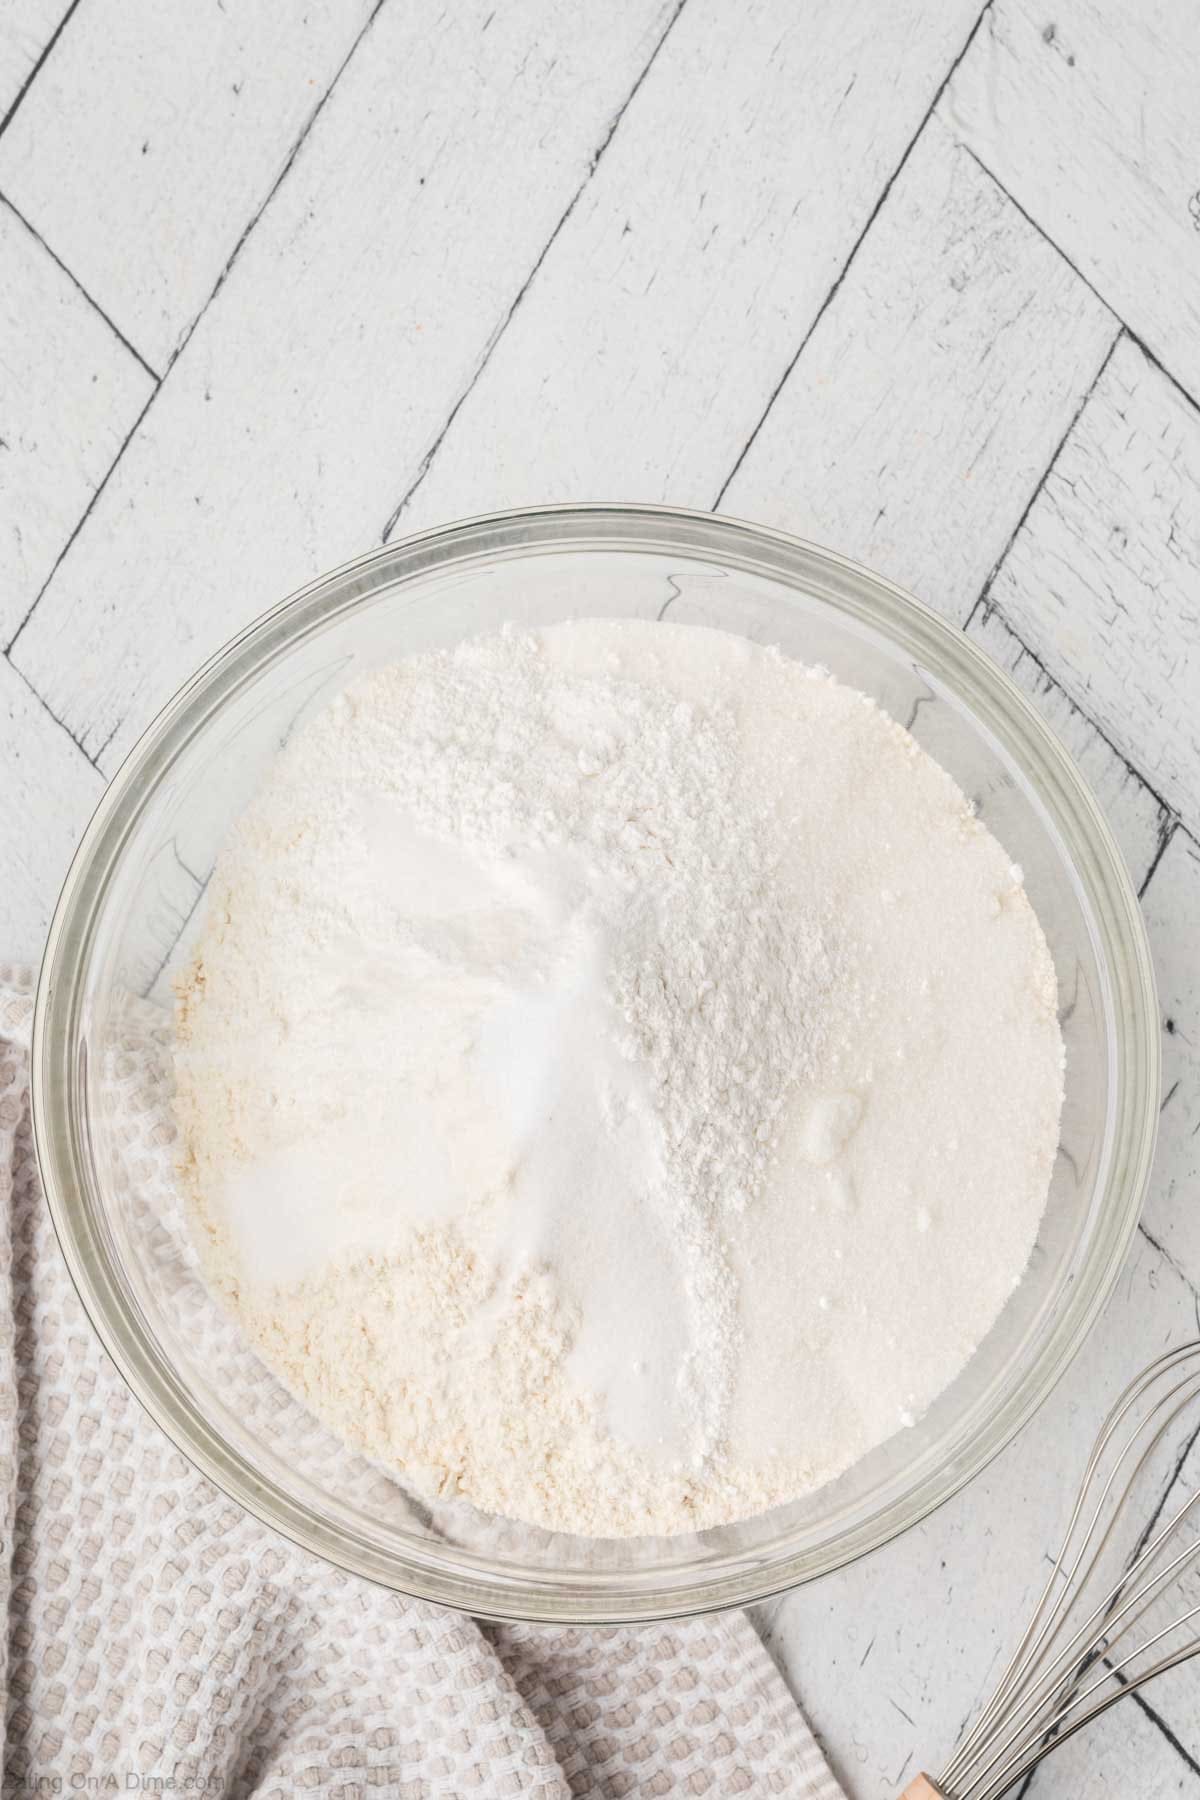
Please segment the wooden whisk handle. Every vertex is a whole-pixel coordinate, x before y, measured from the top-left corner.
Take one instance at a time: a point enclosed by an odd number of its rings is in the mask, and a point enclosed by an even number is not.
[[[927,1775],[921,1773],[904,1791],[899,1800],[945,1800],[944,1794]]]

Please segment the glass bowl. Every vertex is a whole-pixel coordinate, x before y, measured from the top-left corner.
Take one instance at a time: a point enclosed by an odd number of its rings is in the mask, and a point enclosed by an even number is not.
[[[1036,1409],[1081,1343],[1116,1277],[1136,1222],[1153,1148],[1160,1073],[1152,967],[1135,895],[1111,835],[1072,761],[1008,679],[969,640],[895,586],[832,552],[730,519],[666,509],[603,505],[525,510],[456,524],[383,547],[315,582],[264,616],[213,658],[159,715],[114,778],[80,846],[52,924],[37,997],[33,1055],[34,1127],[45,1188],[68,1264],[96,1329],[131,1388],[181,1450],[216,1484],[267,1523],[335,1564],[407,1593],[487,1616],[569,1622],[642,1621],[743,1603],[820,1575],[902,1533],[970,1479]],[[1045,1218],[1027,1273],[975,1357],[916,1427],[899,1433],[835,1482],[796,1502],[730,1527],[674,1538],[587,1541],[484,1516],[462,1502],[429,1508],[395,1479],[342,1451],[242,1346],[224,1344],[183,1235],[146,1204],[146,1158],[165,1143],[160,1089],[129,1098],[130,1033],[156,1043],[169,1068],[170,984],[222,837],[290,730],[347,680],[380,663],[499,626],[591,616],[664,617],[769,642],[869,693],[955,777],[1024,875],[1057,965],[1068,1062],[1061,1143]],[[896,1297],[919,1329],[920,1294]]]

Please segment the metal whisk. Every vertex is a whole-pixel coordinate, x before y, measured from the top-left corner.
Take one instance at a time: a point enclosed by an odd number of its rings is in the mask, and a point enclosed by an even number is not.
[[[921,1775],[900,1800],[997,1800],[1046,1756],[1117,1701],[1200,1652],[1200,1583],[1188,1591],[1186,1577],[1200,1561],[1200,1486],[1190,1486],[1186,1462],[1200,1435],[1200,1342],[1191,1342],[1156,1359],[1120,1396],[1096,1440],[1059,1556],[1018,1648],[989,1702],[940,1776]],[[1148,1515],[1139,1512],[1139,1496],[1147,1502]]]

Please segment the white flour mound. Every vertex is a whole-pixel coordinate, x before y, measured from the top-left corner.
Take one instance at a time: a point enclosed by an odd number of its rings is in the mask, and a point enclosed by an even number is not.
[[[399,663],[353,686],[295,736],[229,839],[212,880],[201,942],[178,993],[177,1103],[184,1171],[210,1275],[265,1358],[340,1436],[425,1490],[552,1528],[604,1536],[694,1529],[746,1516],[813,1489],[920,1414],[966,1362],[1023,1272],[1047,1194],[1063,1086],[1053,965],[1020,876],[946,774],[871,702],[825,675],[716,631],[632,622],[583,622],[477,640]],[[924,1324],[918,1342],[897,1325],[916,1292]]]

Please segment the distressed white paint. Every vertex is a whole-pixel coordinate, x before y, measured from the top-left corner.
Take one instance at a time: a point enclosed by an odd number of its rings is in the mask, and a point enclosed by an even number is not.
[[[949,89],[947,113],[955,128],[1041,227],[1095,285],[1110,305],[1192,391],[1200,397],[1200,150],[1196,122],[1200,105],[1200,16],[1193,0],[996,0]]]
[[[994,608],[984,604],[972,618],[966,632],[1006,671],[1060,738],[1088,782],[1115,835],[1135,885],[1139,888],[1151,870],[1170,819],[1169,813],[1090,720],[1047,673]]]
[[[670,17],[663,0],[632,0],[580,11],[542,0],[508,8],[476,0],[448,11],[435,32],[422,9],[385,5],[372,27],[370,54],[353,58],[295,162],[177,363],[12,654],[88,749],[111,771],[149,716],[201,659],[237,628],[310,576],[369,545],[480,360]]]
[[[103,781],[4,658],[0,657],[0,781],[2,788],[3,859],[0,880],[0,960],[35,962],[39,956],[57,893],[78,838],[103,790]]]
[[[931,121],[724,497],[724,510],[781,525],[848,552],[904,584],[959,624],[968,614],[1117,332],[1111,315],[935,120]]]
[[[976,16],[976,0],[934,7],[908,0],[882,8],[873,0],[799,9],[789,0],[730,6],[723,0],[689,0],[666,49],[635,99],[597,177],[590,183],[397,524],[400,531],[489,508],[550,499],[615,498],[711,506],[866,222]]]
[[[0,645],[6,644],[32,604],[152,390],[152,380],[76,286],[14,213],[0,200],[0,480]]]
[[[260,205],[373,8],[374,0],[229,0],[224,1],[120,0],[120,5],[82,5],[0,143],[0,190],[5,191],[153,368],[162,371],[213,288],[246,223]]]
[[[1010,1657],[1057,1548],[1096,1429],[1134,1370],[1197,1331],[1196,1294],[1140,1233],[1123,1275],[1085,1349],[1027,1429],[970,1487],[909,1534],[863,1561],[763,1609],[768,1641],[855,1800],[893,1800],[917,1769],[942,1765]],[[1151,1774],[1180,1765],[1165,1745],[1156,1748]],[[1080,1791],[1050,1784],[1045,1795]]]
[[[1192,1800],[1200,1790],[1200,1779],[1174,1751],[1152,1721],[1135,1703],[1128,1701],[1058,1749],[1036,1773],[1027,1792],[1028,1800],[1180,1800]],[[1176,1686],[1196,1679],[1186,1669],[1145,1691],[1146,1702],[1161,1714]],[[1177,1724],[1179,1715],[1171,1708],[1168,1715]]]
[[[27,82],[65,12],[70,0],[6,0],[0,11],[0,119],[4,118]]]
[[[1195,827],[1200,826],[1200,413],[1130,340],[1122,339],[993,583],[992,595],[1011,625],[1144,776]]]
[[[1170,842],[1147,887],[1143,904],[1154,956],[1162,1022],[1163,1090],[1155,1179],[1146,1210],[1147,1226],[1200,1289],[1200,845],[1180,828]]]

